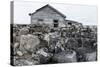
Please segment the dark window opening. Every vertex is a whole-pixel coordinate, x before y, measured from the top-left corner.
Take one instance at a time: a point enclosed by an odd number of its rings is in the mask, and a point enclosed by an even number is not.
[[[68,25],[72,25],[72,23],[70,22],[68,22]]]
[[[52,20],[57,23],[58,23],[58,20]]]
[[[58,27],[58,24],[54,24],[54,27]]]
[[[53,20],[54,24],[54,27],[58,27],[59,23],[58,24],[58,20]]]
[[[43,19],[38,19],[38,21],[43,21]]]

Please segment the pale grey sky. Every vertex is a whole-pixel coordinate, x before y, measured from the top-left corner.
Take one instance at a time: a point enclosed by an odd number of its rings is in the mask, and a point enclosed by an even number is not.
[[[66,4],[60,4],[50,3],[49,4],[53,7],[62,13],[68,18],[65,19],[77,21],[85,25],[97,25],[97,7],[96,6],[92,6],[80,5]],[[14,4],[14,23],[19,24],[30,24],[30,16],[27,14],[35,12],[35,10],[36,10],[47,4],[49,3],[43,3],[38,2],[40,3],[34,2],[30,2],[26,1],[28,2],[19,1],[15,1]]]

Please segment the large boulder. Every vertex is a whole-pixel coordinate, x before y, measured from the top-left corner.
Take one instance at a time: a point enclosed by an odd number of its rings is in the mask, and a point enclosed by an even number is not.
[[[97,58],[97,54],[95,50],[94,52],[94,50],[90,48],[81,47],[76,50],[77,54],[77,58],[79,62],[88,61],[96,61]]]
[[[74,51],[64,51],[57,54],[54,54],[53,59],[54,62],[61,63],[66,63],[73,62],[77,62],[76,56],[76,52]]]
[[[85,54],[86,58],[86,61],[96,61],[97,57],[97,53],[95,52],[91,52],[93,53],[87,53]]]
[[[19,66],[32,65],[39,63],[36,61],[33,62],[32,60],[24,59],[17,59],[19,60],[15,60],[14,63],[15,66]]]
[[[48,49],[46,48],[42,48],[38,50],[37,50],[35,54],[33,53],[32,52],[32,56],[34,60],[34,61],[38,61],[38,64],[44,64],[49,63],[50,58],[53,56],[51,53],[48,53]]]
[[[76,50],[78,47],[78,41],[74,38],[69,38],[65,44],[65,48],[66,46],[67,48]]]
[[[21,35],[20,40],[20,50],[23,51],[28,51],[33,52],[34,51],[36,46],[40,43],[40,41],[37,36],[29,34],[27,35]]]
[[[53,55],[54,54],[48,53],[48,49],[44,48],[39,49],[36,53],[37,54],[38,54],[40,62],[40,64],[48,63],[50,59]]]

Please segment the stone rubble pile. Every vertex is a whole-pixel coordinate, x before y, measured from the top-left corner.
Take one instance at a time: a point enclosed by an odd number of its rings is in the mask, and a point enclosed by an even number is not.
[[[28,65],[39,64],[43,64],[60,63],[66,63],[75,62],[92,61],[96,61],[97,59],[97,41],[96,37],[97,38],[95,35],[97,34],[94,34],[88,31],[88,34],[85,29],[85,31],[82,31],[84,30],[78,31],[81,29],[76,29],[79,30],[75,32],[74,29],[72,32],[71,29],[68,33],[68,29],[64,28],[66,29],[54,30],[52,31],[54,32],[50,32],[50,30],[48,27],[49,31],[45,32],[47,31],[44,32],[40,30],[38,32],[37,28],[31,27],[31,25],[27,25],[23,27],[23,26],[20,25],[20,27],[16,25],[12,28],[14,28],[13,35],[13,41],[11,45],[14,49],[14,65],[22,66],[23,65]],[[43,28],[41,29],[43,29],[47,28],[45,27]],[[35,31],[35,32],[33,31],[34,29]],[[31,29],[31,33],[30,31]],[[79,33],[80,31],[80,35]]]

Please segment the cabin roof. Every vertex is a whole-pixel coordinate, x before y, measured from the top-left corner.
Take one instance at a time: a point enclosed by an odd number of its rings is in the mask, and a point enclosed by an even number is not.
[[[48,4],[38,9],[33,13],[29,13],[30,16],[33,15],[39,11],[47,7],[51,8],[53,10],[59,14],[63,17],[66,18],[66,16],[54,8]]]

